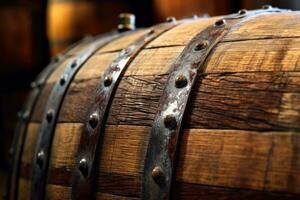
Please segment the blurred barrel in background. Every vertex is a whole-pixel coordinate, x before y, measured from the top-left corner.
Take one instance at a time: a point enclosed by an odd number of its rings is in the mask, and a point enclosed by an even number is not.
[[[47,32],[52,56],[57,54],[57,53],[61,52],[76,41],[87,35],[94,35],[98,34],[102,32],[106,32],[115,27],[117,20],[118,14],[127,10],[128,8],[124,1],[102,2],[91,0],[49,0],[47,10]]]

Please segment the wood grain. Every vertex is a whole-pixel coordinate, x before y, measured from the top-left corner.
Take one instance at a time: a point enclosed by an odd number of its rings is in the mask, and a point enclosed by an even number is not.
[[[186,23],[178,22],[181,23],[181,24],[165,33],[147,45],[146,48],[154,48],[170,46],[184,46],[188,44],[188,43],[195,35],[214,23],[220,17],[213,17],[211,18],[203,18],[194,20],[192,19],[187,20],[183,21]]]
[[[150,30],[146,29],[140,29],[142,30],[138,30],[130,34],[120,38],[114,40],[109,43],[109,44],[97,51],[97,55],[99,53],[110,52],[119,51],[126,47],[134,41],[136,40],[143,35],[148,31]]]
[[[300,120],[299,115],[299,85],[300,73],[296,72],[250,72],[248,73],[220,73],[204,74],[200,76],[193,93],[185,127],[200,128],[227,129],[262,130],[298,130],[300,127],[298,121]],[[107,122],[109,124],[138,125],[151,126],[167,76],[161,76],[127,76],[122,79],[112,103]],[[64,102],[59,118],[59,122],[84,122],[85,115],[92,99],[98,79],[93,79],[82,82],[74,82]]]
[[[28,180],[23,178],[20,178],[19,181],[19,186],[18,197],[17,195],[18,200],[29,200],[30,198],[30,189],[31,181]]]
[[[300,42],[297,24],[299,12],[279,14],[267,14],[251,18],[233,29],[213,51],[206,61],[203,71],[198,77],[190,99],[181,137],[174,189],[174,198],[197,199],[237,199],[241,197],[247,199],[294,199],[300,196],[300,160],[299,156],[300,142],[300,75],[299,68]],[[126,71],[116,90],[110,106],[103,136],[100,141],[100,150],[98,155],[97,182],[98,198],[111,199],[130,199],[139,198],[141,194],[143,166],[149,135],[162,93],[172,65],[176,60],[185,46],[193,36],[213,22],[217,18],[210,18],[187,22],[165,33],[152,42],[137,55]],[[50,199],[68,198],[70,194],[71,176],[73,169],[80,136],[87,112],[92,102],[99,79],[103,72],[117,55],[119,51],[148,30],[142,30],[112,42],[92,56],[74,78],[63,101],[55,131],[49,167],[47,194]],[[37,133],[50,92],[65,66],[61,65],[50,77],[34,109],[30,131],[26,140],[21,172],[21,178],[30,180]]]
[[[212,199],[217,200],[238,200],[242,199],[269,200],[295,200],[299,198],[299,195],[292,194],[276,193],[250,190],[240,189],[236,189],[217,187],[206,186],[200,185],[190,184],[175,182],[172,189],[172,197],[170,198],[177,200],[177,199],[186,200],[199,200],[197,199],[210,200]]]
[[[284,192],[293,193],[300,193],[300,189],[296,186],[300,183],[300,166],[298,150],[300,146],[300,135],[296,132],[262,132],[234,130],[192,129],[186,129],[183,133],[179,148],[179,160],[177,164],[176,180],[180,182],[195,184],[226,187],[231,188],[240,188],[264,191]],[[99,191],[106,192],[117,195],[134,196],[139,196],[141,189],[141,183],[143,166],[143,162],[148,142],[150,127],[121,125],[111,125],[106,127],[99,157],[98,182],[98,187]],[[62,131],[64,129],[68,131],[60,132],[62,142],[55,144],[53,151],[58,153],[55,157],[64,158],[62,162],[58,159],[53,159],[51,154],[51,159],[53,173],[49,175],[49,184],[61,184],[69,187],[71,171],[69,169],[73,164],[69,161],[75,159],[71,148],[68,154],[62,151],[58,151],[54,149],[62,149],[67,143],[62,141],[69,141],[68,146],[76,146],[73,137],[79,137],[78,132],[82,127],[78,124],[68,124],[62,123],[58,125]]]
[[[300,31],[298,28],[298,22],[300,18],[300,12],[294,12],[277,13],[258,15],[252,18],[251,16],[251,20],[247,20],[241,24],[233,28],[227,36],[222,41],[249,40],[267,38],[273,38],[296,37],[300,37]]]
[[[300,53],[299,49],[300,39],[298,38],[282,38],[280,39],[264,39],[255,41],[249,40],[245,41],[231,42],[220,43],[211,54],[207,62],[206,69],[206,73],[229,72],[249,72],[251,71],[255,72],[264,71],[299,71],[300,66],[299,59]]]

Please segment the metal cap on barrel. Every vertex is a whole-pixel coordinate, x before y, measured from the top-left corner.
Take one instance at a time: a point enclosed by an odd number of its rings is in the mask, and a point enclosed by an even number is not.
[[[130,13],[122,13],[119,15],[119,19],[118,30],[120,32],[122,32],[130,30],[134,30],[136,28],[135,25],[135,15]]]

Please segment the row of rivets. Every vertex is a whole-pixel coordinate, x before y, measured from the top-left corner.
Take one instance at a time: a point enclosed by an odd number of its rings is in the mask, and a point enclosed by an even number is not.
[[[36,164],[40,167],[38,168],[42,168],[44,163],[45,154],[43,150],[40,150],[37,154],[36,159]],[[54,115],[54,110],[49,108],[46,114],[46,119],[48,123],[51,123],[53,119]],[[59,80],[59,84],[62,86],[66,83],[68,76],[69,75],[65,74],[64,75],[63,74]],[[72,62],[70,66],[71,68],[75,68],[77,65],[77,64],[76,60]],[[56,56],[58,57],[54,57],[54,62],[58,62],[61,58],[61,56]],[[36,87],[38,86],[33,85]],[[33,83],[35,83],[34,81]]]
[[[160,184],[164,181],[164,177],[165,177],[163,169],[159,166],[156,165],[152,170],[151,175],[154,181],[158,184]],[[174,130],[177,126],[177,121],[175,115],[171,114],[169,114],[165,116],[163,120],[164,126],[170,130]],[[182,74],[179,74],[175,79],[175,87],[178,88],[183,88],[187,86],[188,82],[188,80],[186,76]],[[194,48],[194,51],[200,51],[208,47],[209,43],[209,42],[205,40],[201,40]],[[226,24],[226,20],[225,19],[221,19],[215,22],[215,26],[221,27],[222,26]],[[240,14],[244,14],[247,12],[243,11],[240,11]]]

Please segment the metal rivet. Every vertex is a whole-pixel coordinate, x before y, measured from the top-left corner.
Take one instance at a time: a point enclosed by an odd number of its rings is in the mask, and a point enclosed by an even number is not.
[[[43,150],[42,150],[38,152],[36,162],[39,167],[42,168],[44,163],[44,159],[45,155]]]
[[[28,111],[27,111],[22,114],[22,118],[25,122],[26,121],[28,120],[30,115]]]
[[[112,77],[110,76],[106,76],[104,79],[104,86],[107,87],[111,85],[112,81]]]
[[[188,82],[186,76],[185,76],[181,74],[177,76],[175,80],[175,86],[178,88],[182,88],[186,86]]]
[[[165,176],[163,171],[161,167],[157,166],[155,166],[152,171],[151,174],[154,181],[159,184],[160,183],[164,180],[164,176]]]
[[[238,11],[238,14],[240,15],[244,15],[248,12],[247,11],[246,9],[242,9]]]
[[[46,118],[49,123],[51,122],[53,118],[54,113],[55,112],[51,109],[47,111]]]
[[[63,75],[60,79],[59,84],[60,82],[61,87],[62,86],[65,84],[68,77],[67,75]]]
[[[31,81],[30,87],[33,89],[37,87],[38,85],[34,80],[32,83]]]
[[[208,41],[205,41],[203,40],[201,41],[196,45],[194,49],[195,51],[199,51],[207,47],[208,45]]]
[[[148,35],[150,35],[155,33],[155,31],[156,30],[152,29],[150,31],[149,29]]]
[[[166,116],[165,115],[164,122],[165,127],[171,130],[175,129],[177,125],[177,122],[175,116],[171,114],[170,114]]]
[[[89,121],[88,122],[91,127],[94,128],[97,126],[99,119],[99,117],[97,113],[94,113],[89,116]]]
[[[221,19],[215,22],[216,27],[217,26],[222,26],[226,24],[226,20],[225,19]]]
[[[270,5],[264,5],[263,4],[262,9],[271,9],[273,7]]]
[[[77,62],[78,61],[74,60],[71,65],[71,66],[69,67],[74,68],[77,66]]]
[[[174,17],[170,17],[172,16],[166,18],[166,22],[170,22],[168,23],[172,22],[175,22],[176,20],[176,18]]]
[[[86,177],[88,174],[88,167],[87,160],[84,158],[83,158],[79,161],[79,165],[78,168],[84,177]]]
[[[63,56],[60,54],[57,55],[51,58],[51,61],[55,63],[60,61],[61,60]]]

